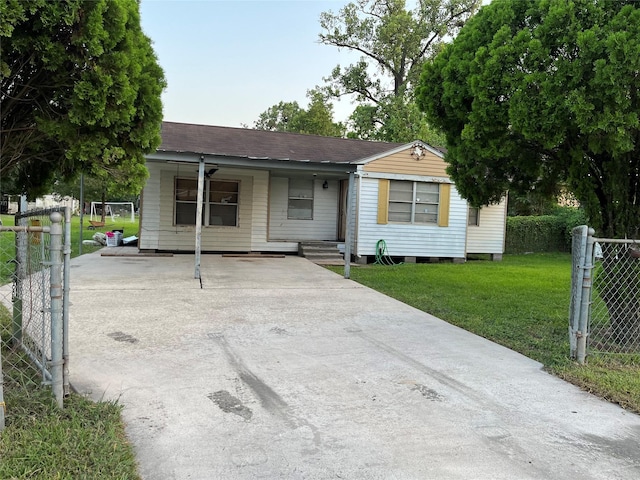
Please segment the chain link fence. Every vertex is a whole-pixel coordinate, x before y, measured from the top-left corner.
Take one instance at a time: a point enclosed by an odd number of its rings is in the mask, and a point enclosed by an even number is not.
[[[58,404],[62,407],[64,396],[69,393],[68,373],[68,275],[70,252],[70,211],[65,206],[15,215],[15,226],[0,225],[0,380],[0,403],[2,407],[0,429],[4,423],[4,415],[11,415],[12,402],[19,402],[20,397],[41,388],[46,385],[50,387]]]
[[[640,364],[640,244],[633,240],[603,239],[594,237],[592,229],[582,226],[573,230],[573,255],[572,298],[570,312],[570,332],[572,355],[583,363],[587,354],[593,356],[607,356],[625,364]]]
[[[590,337],[589,346],[591,354],[616,354],[627,360],[640,360],[640,253],[635,242],[630,240],[594,239],[594,262],[593,289],[590,324]]]

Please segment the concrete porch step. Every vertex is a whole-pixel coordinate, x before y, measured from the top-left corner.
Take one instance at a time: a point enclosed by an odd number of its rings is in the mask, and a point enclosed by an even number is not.
[[[299,242],[299,255],[304,257],[313,262],[326,265],[327,264],[341,264],[344,262],[344,258],[338,247],[339,242],[328,242],[313,241],[309,242]]]

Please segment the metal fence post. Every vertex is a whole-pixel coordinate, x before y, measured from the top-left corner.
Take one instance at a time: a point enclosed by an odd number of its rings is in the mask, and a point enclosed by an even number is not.
[[[13,295],[12,302],[13,306],[11,339],[14,345],[19,345],[22,340],[23,312],[23,283],[27,275],[28,255],[28,233],[25,231],[18,231],[16,235],[15,272]],[[27,219],[24,217],[16,218],[16,226],[27,226]],[[20,213],[24,213],[23,209]]]
[[[577,335],[577,345],[576,358],[579,364],[585,364],[587,346],[587,341],[589,334],[589,323],[592,283],[593,266],[594,229],[589,228],[587,234],[584,267],[584,272],[582,276],[582,287],[580,307],[580,318]]]
[[[576,226],[572,231],[572,262],[571,285],[571,293],[569,313],[569,328],[570,356],[575,359],[577,355],[577,339],[579,330],[581,305],[582,286],[586,249],[586,243],[588,228],[586,225]]]
[[[65,225],[64,232],[63,263],[63,313],[63,359],[64,363],[63,372],[63,388],[65,397],[70,394],[69,369],[69,313],[70,271],[71,249],[71,208],[67,206],[64,211],[65,215],[64,219]]]
[[[50,232],[50,258],[51,262],[50,269],[51,321],[51,359],[50,364],[52,391],[58,405],[61,409],[63,406],[64,391],[63,384],[63,326],[62,309],[63,299],[62,276],[62,241],[63,231],[62,224],[63,216],[58,212],[54,212],[50,214],[51,223]]]
[[[4,389],[3,391],[4,380],[2,366],[2,345],[0,340],[0,431],[1,433],[5,426],[5,410],[6,406],[4,398]]]

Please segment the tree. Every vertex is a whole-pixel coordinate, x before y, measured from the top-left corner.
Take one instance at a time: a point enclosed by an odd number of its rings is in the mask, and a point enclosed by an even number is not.
[[[320,23],[324,32],[318,36],[321,43],[362,53],[359,61],[345,68],[336,66],[327,80],[327,92],[336,97],[351,95],[359,105],[352,116],[352,136],[391,141],[406,141],[415,139],[417,134],[425,129],[433,131],[426,123],[425,119],[413,102],[413,89],[418,80],[422,65],[438,51],[447,36],[453,36],[479,6],[481,0],[418,0],[413,10],[407,10],[405,0],[358,0],[345,6],[336,14],[330,11],[321,14]]]
[[[0,40],[2,45],[0,62],[1,100],[0,174],[11,177],[24,191],[35,192],[57,178],[71,177],[79,170],[95,175],[113,179],[117,178],[133,189],[141,186],[147,174],[144,164],[144,154],[152,151],[159,145],[162,110],[160,95],[165,85],[165,79],[149,40],[141,30],[138,0],[70,0],[53,2],[46,0],[15,0],[0,2]]]
[[[508,190],[521,194],[531,190],[544,191],[564,181],[584,207],[592,225],[605,237],[638,238],[640,211],[640,7],[635,1],[563,0],[536,0],[527,1],[495,0],[480,11],[432,63],[425,66],[418,91],[419,104],[431,121],[446,133],[448,150],[445,158],[449,165],[448,170],[461,194],[476,206],[498,201]],[[631,285],[636,285],[639,272],[637,265],[623,272],[606,252],[602,261],[602,283],[612,286],[599,291],[609,310],[614,338],[625,340],[640,333],[640,300]]]
[[[260,114],[259,119],[254,123],[255,129],[272,131],[289,132],[339,137],[344,135],[344,125],[333,121],[333,107],[328,101],[327,97],[318,88],[310,90],[307,94],[310,102],[307,110],[301,108],[297,102],[281,102],[271,107],[266,111]]]
[[[295,131],[297,122],[296,118],[303,110],[297,102],[281,102],[270,107],[259,115],[259,119],[254,124],[254,128],[260,130],[285,132],[290,131]]]
[[[408,142],[419,139],[434,146],[445,146],[445,138],[443,134],[427,122],[425,115],[418,107],[414,101],[407,101],[403,98],[389,97],[377,105],[363,104],[357,106],[351,115],[349,125],[351,130],[346,135],[351,138],[356,138],[395,142]]]
[[[84,175],[82,181],[83,187],[82,191],[85,203],[92,202],[101,202],[102,221],[104,221],[106,210],[105,205],[107,201],[132,202],[136,203],[139,199],[140,189],[132,190],[122,183],[107,178],[88,175]],[[51,187],[51,191],[61,197],[69,196],[77,199],[81,198],[81,179],[79,174],[74,177],[56,181]]]
[[[604,235],[612,237],[637,236],[640,216],[640,96],[640,6],[630,1],[603,2],[594,0],[540,0],[524,2],[495,0],[486,6],[463,28],[458,36],[432,63],[425,66],[418,92],[419,103],[431,121],[445,132],[447,138],[449,171],[462,195],[478,206],[498,201],[508,189],[518,193],[549,189],[564,181],[584,206],[592,224]]]

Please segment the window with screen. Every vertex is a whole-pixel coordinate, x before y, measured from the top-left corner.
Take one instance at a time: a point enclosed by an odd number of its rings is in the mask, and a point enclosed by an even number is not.
[[[388,221],[398,223],[414,223],[437,224],[438,220],[439,197],[440,185],[436,183],[417,182],[409,181],[391,180],[389,186],[389,198]]]
[[[313,210],[314,200],[313,196],[314,190],[314,184],[313,179],[304,179],[290,178],[288,184],[288,201],[287,218],[299,220],[313,220]]]
[[[231,180],[207,180],[204,185],[203,218],[203,226],[238,226],[239,188],[239,182]],[[197,202],[197,179],[175,178],[175,225],[195,225]]]
[[[239,185],[237,181],[215,181],[213,180],[209,182],[209,225],[238,226],[238,203]]]
[[[479,209],[474,207],[469,207],[468,210],[468,226],[479,226]]]

